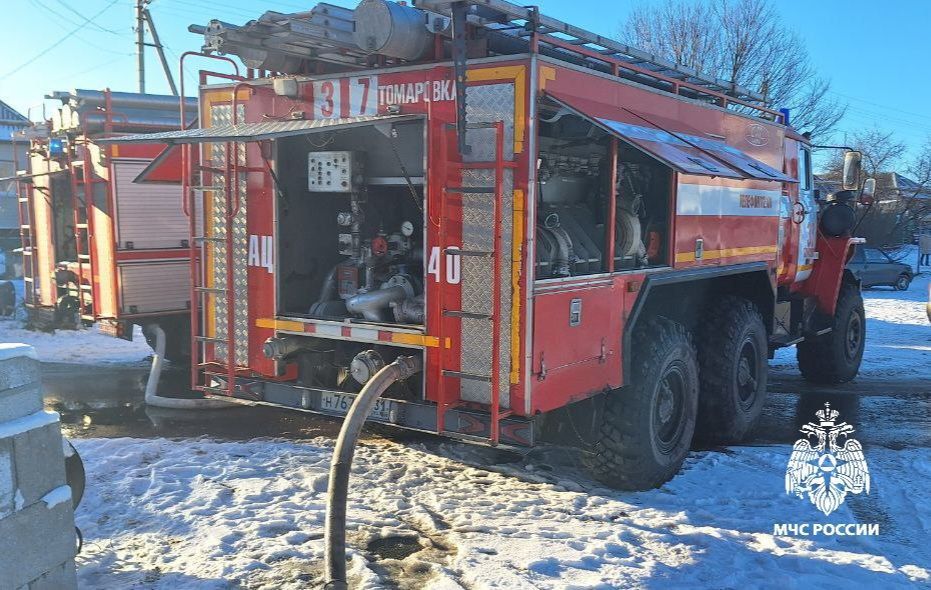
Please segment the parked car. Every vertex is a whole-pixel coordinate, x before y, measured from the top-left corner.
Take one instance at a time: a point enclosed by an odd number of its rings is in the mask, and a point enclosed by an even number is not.
[[[864,288],[882,285],[891,286],[898,290],[907,290],[913,278],[913,271],[910,265],[893,260],[889,255],[877,248],[872,248],[858,245],[847,267],[862,283]]]

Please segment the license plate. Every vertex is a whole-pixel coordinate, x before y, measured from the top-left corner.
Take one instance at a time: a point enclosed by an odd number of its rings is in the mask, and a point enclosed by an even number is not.
[[[356,396],[330,392],[325,392],[321,394],[321,410],[330,412],[334,412],[343,414],[347,413],[353,402]],[[383,399],[378,399],[370,414],[370,418],[386,421],[392,421],[392,414],[395,404],[391,400]]]

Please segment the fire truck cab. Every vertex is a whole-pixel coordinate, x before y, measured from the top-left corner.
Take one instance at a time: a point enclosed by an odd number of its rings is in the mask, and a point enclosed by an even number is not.
[[[199,29],[212,52],[239,55],[251,70],[200,88],[200,128],[118,138],[115,143],[163,142],[182,153],[192,234],[194,386],[209,394],[333,415],[343,414],[374,373],[401,356],[418,356],[424,370],[389,387],[369,419],[477,443],[525,447],[577,433],[598,478],[622,488],[656,487],[677,473],[695,435],[727,443],[745,437],[760,416],[766,392],[767,359],[777,347],[797,345],[800,369],[811,381],[839,383],[855,376],[862,356],[865,324],[858,283],[844,269],[852,241],[853,191],[819,201],[812,185],[810,143],[749,90],[712,80],[509,2],[416,1],[413,7],[382,0],[365,0],[354,11],[321,4],[308,13],[265,15],[242,28],[217,22]],[[271,27],[294,32],[282,49],[252,50]],[[857,188],[853,157],[848,188]],[[313,58],[292,47],[314,47]]]

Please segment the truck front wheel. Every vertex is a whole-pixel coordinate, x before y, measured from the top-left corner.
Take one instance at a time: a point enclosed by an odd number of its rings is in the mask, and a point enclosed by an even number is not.
[[[672,478],[679,470],[689,450],[695,429],[698,395],[698,362],[690,334],[684,327],[666,318],[656,318],[637,331],[633,343],[636,348],[629,385],[607,394],[599,435],[591,465],[595,476],[606,484],[620,489],[641,490],[657,487]]]
[[[834,316],[822,322],[833,329],[826,334],[807,339],[797,345],[797,358],[801,374],[808,381],[819,384],[838,384],[848,382],[857,375],[861,363],[865,345],[866,325],[862,296],[857,285],[845,282],[841,286]]]
[[[698,423],[698,434],[701,438],[720,443],[734,443],[743,439],[759,419],[765,402],[768,366],[767,357],[767,333],[760,314],[755,305],[743,298],[727,296],[713,305],[706,316],[699,339],[700,385]]]

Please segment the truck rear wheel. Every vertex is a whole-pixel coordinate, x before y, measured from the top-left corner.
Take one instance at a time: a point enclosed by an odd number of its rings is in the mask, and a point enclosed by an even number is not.
[[[703,324],[698,347],[700,370],[700,386],[698,420],[698,435],[703,439],[723,443],[732,443],[741,441],[758,421],[765,401],[768,369],[767,354],[768,346],[767,333],[760,314],[755,305],[746,299],[735,297],[726,297],[711,307]]]
[[[823,324],[832,327],[832,332],[805,340],[797,345],[797,358],[801,374],[808,381],[819,384],[838,384],[848,382],[858,374],[864,350],[866,330],[865,316],[862,297],[857,285],[845,282],[841,285],[834,317],[825,319]]]
[[[690,334],[684,327],[666,318],[657,318],[638,331],[633,341],[638,348],[634,355],[630,385],[607,394],[598,440],[591,466],[595,476],[608,485],[623,489],[640,490],[658,487],[677,473],[689,451],[695,427],[698,396],[698,362]]]

